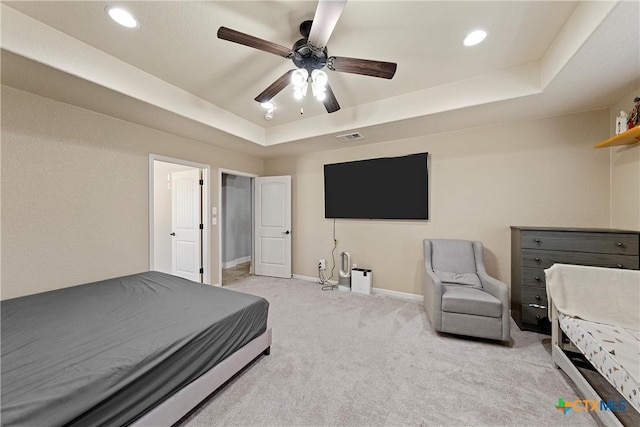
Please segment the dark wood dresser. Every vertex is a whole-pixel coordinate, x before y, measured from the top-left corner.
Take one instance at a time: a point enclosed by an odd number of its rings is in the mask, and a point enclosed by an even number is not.
[[[511,226],[511,310],[513,319],[521,330],[549,333],[550,329],[547,307],[548,303],[546,290],[544,269],[548,268],[555,263],[571,264],[640,270],[640,232],[622,230],[536,227],[521,227]]]

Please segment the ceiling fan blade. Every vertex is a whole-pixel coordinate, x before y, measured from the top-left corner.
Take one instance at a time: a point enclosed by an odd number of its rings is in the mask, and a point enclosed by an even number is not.
[[[224,27],[219,27],[217,34],[218,38],[236,43],[241,44],[260,50],[287,58],[291,57],[293,53],[292,53],[291,49],[241,32]]]
[[[288,85],[291,81],[291,75],[294,70],[289,70],[268,87],[254,99],[259,103],[270,101],[274,97]]]
[[[322,101],[328,113],[332,113],[339,110],[340,109],[340,105],[339,105],[335,96],[329,84],[327,82],[326,89],[326,96],[324,100]]]
[[[319,0],[313,20],[313,22],[308,39],[309,43],[316,48],[323,49],[326,45],[339,19],[347,0]]]
[[[389,79],[393,78],[397,68],[397,64],[389,62],[343,57],[331,57],[329,60],[328,68],[335,71],[371,76]]]

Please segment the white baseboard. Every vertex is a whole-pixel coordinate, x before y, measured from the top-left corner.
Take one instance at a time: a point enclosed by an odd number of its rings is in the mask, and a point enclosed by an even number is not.
[[[293,273],[292,278],[306,281],[313,282],[318,282],[319,280],[319,278],[318,277],[314,277],[301,275],[294,274]],[[337,281],[330,280],[329,283],[335,285],[337,284]]]
[[[309,276],[307,276],[294,274],[293,273],[292,278],[307,281],[315,281],[319,279]]]
[[[389,290],[380,288],[372,288],[372,292],[375,293],[395,298],[400,299],[412,301],[421,303],[423,300],[423,296],[421,295],[396,291]]]
[[[222,263],[222,268],[231,268],[243,263],[251,261],[251,256],[245,256],[247,257],[237,258],[233,260],[225,262]]]
[[[380,288],[372,288],[372,293],[383,295],[399,299],[407,300],[415,302],[423,302],[423,296],[421,295],[414,294],[397,291],[388,290]],[[313,277],[295,274],[291,276],[293,278],[306,281],[315,282],[319,281],[317,277]],[[333,280],[328,282],[335,285],[339,282]]]

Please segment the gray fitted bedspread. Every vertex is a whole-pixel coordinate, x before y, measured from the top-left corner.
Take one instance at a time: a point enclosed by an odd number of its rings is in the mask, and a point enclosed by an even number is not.
[[[268,302],[263,298],[196,283],[159,272],[149,272],[8,300],[1,302],[1,397],[2,401],[1,418],[3,426],[124,425],[131,422],[265,331],[267,324]]]

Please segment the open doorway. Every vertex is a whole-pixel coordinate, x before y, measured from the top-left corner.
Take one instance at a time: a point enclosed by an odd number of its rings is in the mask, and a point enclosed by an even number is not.
[[[149,194],[149,202],[150,270],[160,271],[182,277],[197,282],[209,284],[210,280],[209,224],[210,220],[208,205],[210,166],[156,155],[150,155]]]
[[[240,276],[255,275],[290,278],[292,265],[291,238],[291,176],[282,176],[260,177],[256,175],[231,170],[219,169],[218,203],[220,224],[219,228],[219,283],[223,285],[229,284]],[[241,203],[244,207],[232,207],[230,196],[235,193],[246,195]],[[250,244],[250,254],[235,252],[239,240],[245,246]],[[246,256],[251,256],[247,266]],[[236,221],[241,217],[245,219],[240,222]],[[239,271],[232,271],[237,266]],[[214,215],[218,212],[215,208]],[[248,223],[246,218],[251,218]]]
[[[240,280],[253,274],[253,256],[254,252],[253,243],[253,180],[255,175],[230,170],[220,169],[219,190],[220,246],[220,283],[224,286]]]

